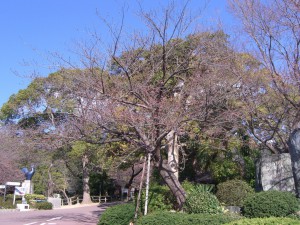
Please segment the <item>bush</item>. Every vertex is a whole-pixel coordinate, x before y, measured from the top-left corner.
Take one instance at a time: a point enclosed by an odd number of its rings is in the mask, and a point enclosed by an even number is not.
[[[295,212],[299,209],[299,202],[297,198],[292,194],[288,192],[283,192],[277,191],[271,190],[273,191],[267,191],[253,194],[249,196],[245,199],[244,204],[242,210],[244,215],[251,218],[258,217],[262,218],[265,217],[284,217]]]
[[[36,194],[25,194],[25,196],[24,196],[28,204],[31,200],[46,200],[46,197],[44,195]]]
[[[282,218],[271,217],[267,218],[259,218],[247,219],[243,219],[235,221],[228,223],[225,224],[230,225],[276,225],[274,224],[280,225],[284,224],[285,225],[299,225],[299,220],[295,220],[290,218]]]
[[[122,204],[111,207],[107,209],[106,210],[101,216],[98,225],[127,225],[133,220],[134,216],[135,208],[134,204],[130,203],[131,204]]]
[[[150,187],[149,191],[148,208],[148,212],[161,211],[167,211],[173,209],[173,206],[175,202],[175,199],[169,188],[167,186],[157,185],[159,184],[154,184]],[[145,192],[144,190],[141,197],[140,208],[141,212],[145,211],[144,210]]]
[[[242,206],[245,199],[249,194],[253,194],[254,190],[244,181],[240,180],[230,180],[225,182],[221,183],[217,186],[217,190],[216,195],[220,202],[225,204],[227,206]]]
[[[155,212],[155,213],[139,218],[136,224],[139,225],[165,225],[169,224],[176,225],[194,225],[198,224],[205,225],[214,225],[227,223],[234,220],[241,219],[238,217],[234,217],[229,215],[221,214],[216,215],[202,214],[188,214],[184,213],[164,212]]]
[[[17,206],[13,205],[13,196],[12,194],[8,194],[7,196],[6,194],[6,199],[4,202],[4,196],[0,196],[0,209],[15,209],[16,207]],[[15,204],[21,203],[21,198],[18,196],[16,196],[16,200]]]
[[[44,201],[46,202],[39,202],[35,203],[35,208],[39,210],[49,210],[53,209],[53,207],[52,203],[48,202]]]
[[[37,208],[36,206],[37,202],[36,200],[40,201],[41,199],[43,202],[46,201],[46,197],[44,195],[36,194],[25,194],[25,199],[32,209],[33,208]]]
[[[220,204],[216,196],[209,192],[204,187],[200,185],[197,185],[187,193],[187,197],[186,201],[184,205],[184,211],[188,213],[200,213],[215,214],[222,213],[222,209]]]

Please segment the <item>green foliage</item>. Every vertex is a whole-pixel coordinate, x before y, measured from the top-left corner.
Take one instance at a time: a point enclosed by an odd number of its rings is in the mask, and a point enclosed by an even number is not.
[[[172,209],[175,202],[173,195],[168,187],[157,184],[152,184],[149,190],[148,208],[148,212],[161,211],[171,210]],[[145,191],[142,192],[140,207],[141,205],[141,210],[143,213],[144,209]]]
[[[271,217],[267,218],[261,218],[243,219],[235,221],[229,222],[231,223],[225,223],[228,225],[276,225],[274,224],[281,225],[299,225],[299,220],[295,220],[290,218],[282,218]]]
[[[203,214],[188,214],[184,213],[166,212],[156,212],[140,218],[139,218],[136,224],[139,225],[165,225],[169,224],[176,225],[195,225],[199,224],[204,225],[215,225],[227,223],[231,221],[239,219],[239,217],[230,215],[222,214],[215,215]]]
[[[49,210],[53,209],[53,207],[52,203],[44,201],[45,202],[38,202],[35,204],[35,208],[39,210]]]
[[[284,192],[276,191],[272,190],[272,191],[261,192],[250,195],[244,200],[243,208],[242,209],[245,216],[250,218],[259,217],[263,218],[264,217],[283,217],[296,212],[299,208],[299,202],[297,198],[292,194],[288,192]]]
[[[4,200],[4,196],[0,196],[0,208],[9,209],[13,209],[17,207],[14,205],[13,204],[13,196],[12,194],[8,194],[7,196],[6,194],[6,199],[7,200],[3,201]],[[16,197],[16,204],[22,203],[21,202],[21,198]]]
[[[242,206],[243,204],[244,199],[250,194],[254,193],[254,191],[249,185],[249,184],[244,181],[240,180],[230,180],[219,184],[218,183],[216,195],[220,202],[225,204],[227,206]]]
[[[36,194],[26,194],[25,197],[26,201],[29,202],[32,200],[46,200],[46,197],[44,195]]]
[[[215,214],[222,213],[222,209],[220,204],[218,200],[215,195],[207,191],[207,188],[203,188],[203,186],[199,185],[195,185],[193,189],[189,190],[187,193],[187,198],[184,206],[184,210],[188,213],[200,213]]]
[[[101,215],[100,220],[98,223],[98,225],[127,225],[131,222],[129,221],[133,221],[134,216],[135,208],[134,204],[130,204],[132,203],[128,204],[122,204],[115,206],[113,206],[109,208]]]
[[[39,194],[25,194],[25,199],[30,206],[32,208],[36,208],[36,204],[37,204],[36,200],[41,200],[45,201],[46,199],[47,198],[43,195]]]
[[[188,194],[194,190],[195,185],[191,182],[190,182],[187,180],[186,180],[181,183],[181,184],[186,193],[187,194]]]

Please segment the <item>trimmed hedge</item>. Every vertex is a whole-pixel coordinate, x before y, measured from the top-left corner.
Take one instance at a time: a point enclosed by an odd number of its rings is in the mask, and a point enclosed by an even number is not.
[[[204,214],[188,214],[184,213],[166,212],[156,212],[140,218],[139,218],[135,224],[138,225],[171,225],[215,225],[227,223],[234,220],[240,219],[240,217],[223,214],[214,215]]]
[[[135,208],[134,204],[130,203],[128,204],[122,204],[110,207],[111,208],[106,209],[104,213],[100,216],[100,220],[98,223],[98,225],[127,225],[131,222],[129,221],[133,221],[134,216]]]
[[[190,213],[200,213],[213,214],[217,214],[222,213],[222,208],[216,196],[211,193],[204,188],[200,185],[196,185],[195,187],[188,192],[186,201],[183,208],[185,212]]]
[[[268,218],[262,218],[244,219],[235,221],[228,223],[225,224],[229,225],[284,225],[299,225],[300,223],[300,221],[295,219],[287,218],[270,217]]]
[[[230,180],[219,184],[218,183],[216,195],[220,202],[225,204],[227,206],[242,206],[245,199],[249,194],[253,194],[254,192],[253,188],[247,183],[245,181],[239,180]]]
[[[256,193],[249,196],[245,199],[244,204],[242,209],[243,215],[250,218],[254,218],[259,217],[257,218],[270,217],[284,217],[294,213],[299,210],[299,200],[291,193],[287,192],[283,192],[272,190],[268,191]]]
[[[38,202],[36,203],[35,204],[35,208],[39,210],[49,210],[53,209],[53,207],[52,203],[48,202]]]
[[[36,194],[27,194],[24,196],[28,204],[30,201],[31,200],[46,200],[46,197],[44,195]]]

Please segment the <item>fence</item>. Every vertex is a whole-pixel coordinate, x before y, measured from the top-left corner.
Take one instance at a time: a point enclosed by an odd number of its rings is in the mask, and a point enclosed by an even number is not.
[[[61,203],[62,207],[64,205],[70,205],[79,204],[81,203],[83,199],[82,196],[73,196],[68,199],[63,198]],[[111,196],[91,196],[91,201],[97,203],[102,203],[111,202],[112,200]]]

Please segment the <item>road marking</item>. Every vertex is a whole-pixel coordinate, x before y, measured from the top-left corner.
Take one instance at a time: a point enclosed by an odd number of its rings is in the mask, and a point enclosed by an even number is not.
[[[47,223],[42,223],[39,225],[45,225]]]
[[[48,222],[54,220],[59,220],[63,217],[55,217],[57,218],[52,218],[48,220],[45,220]]]
[[[26,225],[30,225],[38,223],[36,222],[31,222],[33,223],[23,224]]]
[[[57,223],[48,223],[48,225],[55,225]]]

